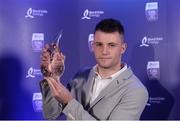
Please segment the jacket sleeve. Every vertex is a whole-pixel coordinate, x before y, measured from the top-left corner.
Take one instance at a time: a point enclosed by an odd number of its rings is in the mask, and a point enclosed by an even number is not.
[[[85,110],[84,109],[82,105],[75,99],[74,99],[68,103],[65,107],[53,97],[53,96],[46,80],[42,80],[40,83],[41,92],[42,94],[43,110],[43,114],[45,118],[45,119],[49,120],[56,119],[59,117],[62,112],[63,108],[64,109],[63,113],[68,117],[66,118],[73,120],[80,119],[79,117],[73,118],[74,117],[70,114],[74,112],[76,112],[76,113],[81,115],[83,110],[84,114],[83,112],[83,117],[80,118],[84,119],[95,120],[95,118],[94,118]],[[69,83],[67,89],[71,90],[71,87]],[[68,110],[71,110],[71,113],[69,113],[68,114]],[[72,93],[75,91],[70,92]]]
[[[63,112],[67,117],[68,120],[96,120],[96,118],[94,117],[87,111],[83,108],[82,104],[80,104],[77,100],[73,99],[73,101],[72,99],[64,109]]]
[[[45,119],[55,119],[59,118],[60,114],[61,116],[62,111],[65,106],[61,103],[56,100],[53,96],[49,86],[46,80],[45,79],[41,81],[39,82],[41,83],[39,83],[42,95],[43,109],[43,114]],[[90,67],[89,69],[83,69],[83,70],[78,72],[74,77],[75,78],[82,77],[83,79],[87,79],[90,71]],[[70,92],[72,87],[75,83],[74,84],[73,80],[71,80],[68,85],[67,88],[68,88]],[[74,95],[73,93],[72,95]],[[87,71],[84,71],[85,70]]]
[[[47,119],[57,119],[60,115],[62,111],[63,107],[63,105],[56,100],[53,96],[51,92],[47,82],[46,80],[42,80],[40,83],[41,92],[42,94],[43,110],[43,114],[46,120]]]

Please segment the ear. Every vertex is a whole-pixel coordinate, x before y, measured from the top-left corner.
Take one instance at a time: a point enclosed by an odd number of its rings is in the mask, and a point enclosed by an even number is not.
[[[125,43],[122,43],[121,52],[121,54],[124,54],[126,50],[127,46],[127,43],[123,42]]]
[[[93,52],[94,51],[93,42],[94,41],[89,41],[88,44],[90,52]]]

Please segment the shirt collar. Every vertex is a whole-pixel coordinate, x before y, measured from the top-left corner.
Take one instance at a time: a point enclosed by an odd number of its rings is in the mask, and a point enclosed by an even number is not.
[[[123,68],[122,68],[118,71],[113,74],[109,77],[106,79],[110,79],[113,80],[114,79],[120,74],[127,69],[127,64],[122,64],[124,65]],[[96,75],[97,76],[101,78],[101,77],[97,71],[97,66],[96,64],[93,68],[94,71]]]
[[[118,71],[115,73],[111,75],[112,80],[116,78],[116,77],[127,69],[127,64],[124,64],[123,68],[122,68]]]

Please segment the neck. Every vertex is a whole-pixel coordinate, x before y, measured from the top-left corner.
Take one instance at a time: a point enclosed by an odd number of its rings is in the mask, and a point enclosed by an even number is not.
[[[123,66],[119,63],[119,64],[114,67],[109,68],[105,68],[98,66],[97,67],[97,71],[102,78],[107,78],[111,76],[113,74],[120,70]]]

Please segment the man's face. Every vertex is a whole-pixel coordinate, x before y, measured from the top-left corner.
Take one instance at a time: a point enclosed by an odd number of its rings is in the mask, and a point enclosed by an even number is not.
[[[126,43],[123,42],[123,35],[121,35],[117,32],[110,33],[106,33],[101,31],[96,31],[95,33],[94,40],[92,46],[93,52],[95,56],[98,66],[102,68],[115,68],[120,66],[121,57],[124,52],[125,52],[126,48]]]

